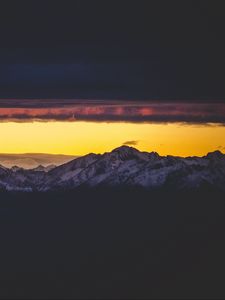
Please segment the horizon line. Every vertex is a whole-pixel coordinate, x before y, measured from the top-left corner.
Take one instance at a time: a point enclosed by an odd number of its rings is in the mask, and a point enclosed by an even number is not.
[[[98,154],[102,155],[106,153],[109,153],[119,148],[129,148],[134,149],[138,151],[144,153],[142,152],[152,153],[156,153],[160,156],[164,157],[169,156],[185,158],[190,157],[203,157],[210,153],[219,152],[224,155],[225,155],[225,149],[223,150],[224,149],[215,148],[215,150],[210,151],[201,156],[195,155],[183,156],[179,155],[175,155],[171,154],[161,155],[156,151],[142,151],[132,146],[122,144],[122,145],[119,146],[114,148],[110,151],[105,151],[101,153],[89,152],[88,152],[85,154],[80,155],[72,154],[66,154],[60,153],[56,154],[52,153],[0,153],[0,157],[2,155],[40,155],[61,156],[73,157],[76,158],[85,156],[91,154]]]

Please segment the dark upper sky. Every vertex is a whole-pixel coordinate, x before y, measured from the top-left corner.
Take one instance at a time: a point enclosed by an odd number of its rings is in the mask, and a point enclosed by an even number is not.
[[[225,55],[225,15],[222,5],[222,1],[131,1],[60,1],[10,1],[0,2],[0,98],[75,98],[128,99],[200,99],[225,100]]]

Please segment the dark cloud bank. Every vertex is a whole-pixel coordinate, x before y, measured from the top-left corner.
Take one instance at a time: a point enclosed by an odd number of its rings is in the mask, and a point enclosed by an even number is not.
[[[225,80],[225,62],[224,58],[225,48],[224,30],[225,26],[225,15],[222,2],[202,1],[193,1],[69,1],[64,5],[51,1],[28,1],[23,5],[24,1],[5,1],[1,3],[0,16],[0,34],[1,38],[0,53],[0,98],[67,98],[116,99],[197,100],[225,100],[224,84]]]

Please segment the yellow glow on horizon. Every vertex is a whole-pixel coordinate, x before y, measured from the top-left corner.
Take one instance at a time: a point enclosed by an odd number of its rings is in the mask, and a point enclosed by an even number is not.
[[[138,149],[144,151],[155,151],[162,155],[173,155],[186,156],[197,155],[201,156],[211,151],[217,150],[219,146],[224,147],[222,153],[225,149],[225,127],[217,125],[208,126],[200,125],[185,125],[177,123],[164,124],[130,123],[118,123],[76,122],[60,122],[30,122],[25,123],[7,122],[0,123],[0,153],[38,153],[61,154],[83,155],[91,152],[98,153],[103,153],[111,150],[121,145],[127,141],[138,141],[137,145],[133,145]]]

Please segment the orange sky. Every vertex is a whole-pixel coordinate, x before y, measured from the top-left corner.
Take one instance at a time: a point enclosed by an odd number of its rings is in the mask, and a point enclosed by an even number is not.
[[[0,122],[0,153],[42,153],[83,155],[90,152],[101,153],[111,150],[127,142],[132,142],[137,149],[148,151],[156,151],[162,155],[178,155],[182,156],[197,155],[204,155],[208,152],[218,149],[225,153],[225,126],[213,124],[209,125],[198,125],[175,123],[140,123],[118,122],[88,122],[82,121],[70,122],[66,121],[62,122],[58,121],[52,122],[10,122]]]

